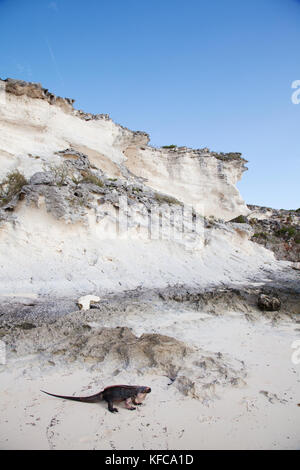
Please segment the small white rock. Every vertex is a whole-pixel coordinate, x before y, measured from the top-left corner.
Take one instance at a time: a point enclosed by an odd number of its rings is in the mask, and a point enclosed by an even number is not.
[[[95,303],[100,301],[100,297],[91,295],[85,295],[87,296],[83,296],[78,299],[77,303],[79,306],[81,310],[86,310],[90,309],[90,305],[91,303]]]
[[[87,322],[87,325],[91,328],[100,328],[101,326],[99,323],[95,322]]]

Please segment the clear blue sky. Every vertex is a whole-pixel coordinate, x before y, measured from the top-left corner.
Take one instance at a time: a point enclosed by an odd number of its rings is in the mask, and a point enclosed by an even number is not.
[[[300,208],[300,106],[292,103],[292,82],[300,79],[300,0],[37,0],[0,0],[0,78],[12,77],[40,83],[58,95],[74,98],[76,107],[89,112],[110,114],[113,120],[135,130],[144,130],[150,134],[152,145],[176,144],[199,148],[205,146],[217,151],[241,151],[249,163],[239,188],[246,202],[278,208]]]

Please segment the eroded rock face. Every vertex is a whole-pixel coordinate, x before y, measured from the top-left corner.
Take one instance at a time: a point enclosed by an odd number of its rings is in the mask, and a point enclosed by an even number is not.
[[[29,178],[35,172],[41,171],[44,165],[59,163],[59,157],[70,156],[66,150],[71,146],[71,155],[84,153],[95,167],[106,172],[111,177],[123,176],[138,181],[143,181],[154,190],[165,193],[195,207],[202,215],[210,215],[227,220],[239,214],[246,214],[248,210],[235,185],[245,170],[245,161],[239,153],[216,153],[205,148],[196,150],[181,147],[173,149],[162,148],[158,149],[148,146],[149,136],[144,132],[130,130],[113,122],[107,115],[94,115],[75,110],[72,99],[57,97],[38,84],[11,79],[0,82],[2,93],[0,116],[0,156],[1,162],[0,177],[17,167]]]
[[[136,149],[130,145],[124,152],[127,158],[126,166],[133,172],[144,179],[150,186],[159,191],[165,191],[167,186],[170,195],[177,198],[186,204],[192,204],[198,212],[205,216],[211,216],[228,220],[235,216],[249,212],[236,187],[236,183],[241,179],[243,173],[246,169],[245,165],[246,161],[239,156],[233,158],[231,153],[227,158],[226,154],[217,154],[206,149],[195,150],[186,148],[177,148],[169,150],[162,148],[158,149],[147,147]],[[166,181],[171,182],[169,186]]]
[[[278,210],[270,208],[251,205],[247,205],[251,212],[249,215],[249,221],[254,232],[251,239],[255,242],[273,251],[277,259],[282,260],[290,261],[295,263],[295,269],[300,261],[300,209],[296,210]]]

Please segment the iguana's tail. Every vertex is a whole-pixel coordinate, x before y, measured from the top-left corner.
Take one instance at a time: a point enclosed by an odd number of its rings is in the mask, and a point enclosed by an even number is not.
[[[88,402],[92,402],[101,401],[103,398],[102,392],[100,392],[94,395],[86,397],[80,397],[68,396],[64,396],[53,394],[42,390],[40,391],[51,396],[58,397],[58,398],[67,399],[75,401]]]

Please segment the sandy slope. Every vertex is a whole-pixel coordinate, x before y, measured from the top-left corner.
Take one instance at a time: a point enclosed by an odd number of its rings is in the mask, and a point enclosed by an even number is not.
[[[199,312],[170,311],[160,325],[152,321],[152,329],[162,333],[167,333],[211,351],[227,353],[244,361],[247,371],[246,384],[238,387],[226,387],[207,400],[198,400],[183,395],[168,378],[151,371],[140,378],[134,369],[122,370],[115,378],[110,376],[113,364],[104,363],[102,373],[81,362],[45,368],[40,368],[33,357],[28,356],[1,367],[0,382],[1,389],[0,402],[1,421],[0,428],[0,448],[5,449],[211,449],[223,448],[252,449],[299,449],[300,410],[296,405],[300,400],[300,365],[293,365],[291,344],[299,335],[299,325],[293,321],[282,321],[275,326],[265,319],[254,323],[246,320],[242,315],[235,313],[219,317]],[[94,404],[79,403],[52,398],[38,392],[42,388],[55,393],[85,395],[91,394],[103,386],[114,383],[141,383],[152,387],[152,392],[146,400],[144,405],[135,411],[129,411],[120,406],[118,415],[109,413],[104,403]],[[150,328],[150,319],[143,316],[139,329],[139,334]],[[127,324],[135,320],[132,316],[127,316]],[[181,329],[183,321],[187,328]]]

